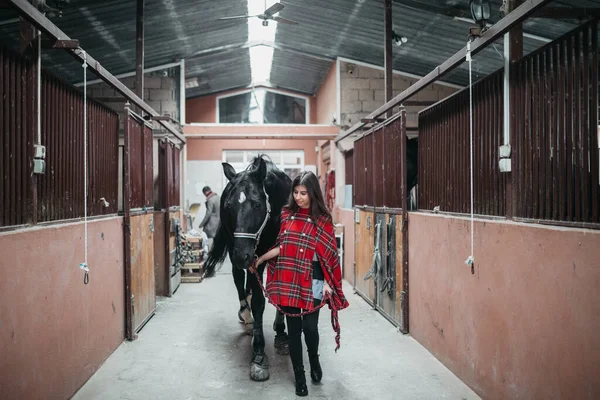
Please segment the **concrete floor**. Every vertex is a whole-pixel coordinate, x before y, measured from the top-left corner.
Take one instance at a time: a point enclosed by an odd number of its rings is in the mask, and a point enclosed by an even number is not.
[[[197,399],[295,399],[293,374],[289,357],[274,353],[272,324],[275,314],[274,307],[268,304],[265,313],[265,330],[271,377],[266,382],[254,382],[249,379],[250,339],[237,319],[238,302],[229,267],[225,266],[217,276],[200,284],[182,284],[173,298],[158,298],[156,314],[141,331],[136,341],[123,343],[88,382],[79,391],[73,399],[145,399],[191,400]],[[329,311],[326,307],[320,317],[321,346],[320,351],[324,375],[321,384],[313,384],[307,372],[309,398],[330,399],[476,399],[480,398],[411,337],[403,335],[352,291],[352,287],[345,282],[344,289],[351,306],[340,313],[341,349],[334,354],[334,334],[331,328]],[[309,370],[308,361],[305,355],[305,369]]]

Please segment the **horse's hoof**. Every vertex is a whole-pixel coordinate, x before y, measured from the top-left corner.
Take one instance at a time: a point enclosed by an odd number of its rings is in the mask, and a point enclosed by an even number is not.
[[[251,364],[250,371],[250,378],[255,381],[264,381],[269,379],[269,363],[266,354],[262,356],[256,356]]]
[[[280,355],[289,355],[289,348],[288,335],[284,333],[285,334],[276,335],[274,342],[274,346],[277,354]]]
[[[238,317],[241,323],[243,323],[247,325],[249,324],[253,324],[253,318],[250,309],[243,307],[238,312]]]

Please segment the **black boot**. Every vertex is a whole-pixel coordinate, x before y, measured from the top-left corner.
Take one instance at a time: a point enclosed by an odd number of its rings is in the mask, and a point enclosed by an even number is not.
[[[309,355],[309,360],[311,368],[310,374],[312,381],[317,383],[321,381],[322,377],[322,371],[321,366],[319,362],[319,356],[318,354],[316,355]]]
[[[298,366],[300,367],[294,367],[295,382],[296,388],[295,392],[297,396],[303,397],[308,395],[308,391],[307,388],[304,367],[302,366]]]

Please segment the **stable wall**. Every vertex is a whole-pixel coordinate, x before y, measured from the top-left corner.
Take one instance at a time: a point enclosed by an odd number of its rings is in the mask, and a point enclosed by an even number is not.
[[[342,130],[346,130],[374,111],[385,103],[385,86],[384,71],[383,67],[370,66],[366,64],[345,60],[340,62],[341,117],[340,122]],[[418,112],[437,101],[442,100],[456,91],[459,86],[440,83],[428,85],[408,101],[420,101],[429,103],[419,106],[407,106],[407,128],[418,128]],[[393,88],[393,96],[396,96],[417,82],[420,78],[394,71],[392,82]]]
[[[509,222],[475,221],[475,275],[464,263],[470,252],[470,223],[468,219],[410,212],[409,235],[409,294],[410,334],[484,399],[600,399],[600,295],[600,231],[539,226]]]
[[[89,221],[88,226],[90,280],[88,286],[83,283],[84,274],[77,265],[84,260],[84,223],[64,224],[0,233],[0,355],[0,399],[57,399],[70,398],[92,375],[124,339],[124,286],[122,217]]]
[[[161,115],[169,116],[178,122],[180,119],[178,82],[174,77],[162,76],[162,72],[149,72],[144,74],[144,83],[143,100],[151,107]],[[123,130],[125,107],[127,100],[113,88],[105,82],[88,85],[88,96],[93,97],[118,113],[120,122],[120,129]],[[121,83],[133,91],[135,91],[135,77],[125,77],[120,79]],[[153,129],[160,130],[165,129],[155,121]],[[136,107],[132,105],[132,110],[136,111]]]
[[[337,82],[337,62],[334,62],[323,81],[311,104],[316,111],[316,117],[313,123],[329,125],[334,125],[334,118],[337,124],[339,124],[339,120],[337,98],[338,91]]]

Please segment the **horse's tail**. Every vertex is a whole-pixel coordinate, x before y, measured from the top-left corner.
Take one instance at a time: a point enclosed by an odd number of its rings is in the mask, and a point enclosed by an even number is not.
[[[225,229],[220,225],[216,233],[213,243],[212,247],[208,253],[208,257],[204,264],[204,277],[209,278],[214,276],[218,266],[223,262],[226,256],[227,252],[227,235]]]

